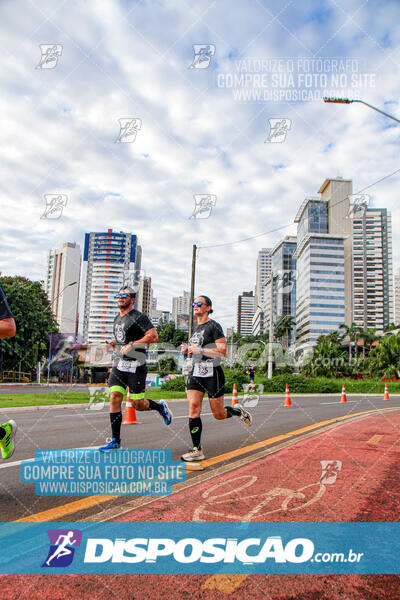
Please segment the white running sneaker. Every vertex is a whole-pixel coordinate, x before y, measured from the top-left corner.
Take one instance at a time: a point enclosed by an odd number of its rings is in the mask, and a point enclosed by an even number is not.
[[[202,448],[193,447],[193,449],[187,453],[186,453],[181,456],[181,460],[188,462],[196,461],[205,459],[205,457],[203,453]]]
[[[245,425],[249,427],[252,425],[253,421],[251,414],[246,410],[243,408],[241,404],[237,403],[234,407],[239,409],[241,413],[240,419]]]

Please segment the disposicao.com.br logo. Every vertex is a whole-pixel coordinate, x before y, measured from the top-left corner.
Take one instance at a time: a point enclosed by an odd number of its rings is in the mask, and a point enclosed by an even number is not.
[[[300,563],[310,560],[314,553],[314,545],[312,541],[306,538],[296,538],[291,540],[284,545],[280,536],[271,536],[263,543],[261,538],[250,538],[241,540],[225,538],[210,538],[203,541],[196,538],[183,538],[178,541],[168,538],[134,538],[130,539],[120,538],[114,540],[102,538],[92,538],[87,541],[84,559],[84,563],[104,563],[110,561],[114,563],[138,563],[142,562],[155,563],[160,559],[171,557],[175,562],[182,563],[233,563],[237,561],[247,564],[262,563],[270,558],[279,563],[291,562]],[[253,549],[252,553],[248,554],[249,548]]]

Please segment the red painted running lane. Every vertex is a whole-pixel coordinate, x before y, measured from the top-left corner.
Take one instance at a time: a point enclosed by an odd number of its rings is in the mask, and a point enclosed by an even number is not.
[[[309,439],[294,444],[283,450],[230,472],[126,514],[114,520],[123,521],[233,521],[386,521],[396,520],[400,507],[400,475],[398,467],[400,456],[400,412],[392,413],[382,413],[343,424]]]
[[[157,500],[147,507],[131,512],[116,520],[133,521],[241,521],[397,521],[400,507],[400,474],[398,469],[400,448],[400,412],[370,416],[347,423],[230,472],[166,498]],[[386,600],[400,598],[400,576],[379,575],[347,576],[323,575],[259,575],[255,576],[225,575],[210,576],[202,575],[62,576],[1,576],[1,597],[18,600],[62,600],[69,598],[76,600],[144,600],[150,598],[157,600],[199,599],[204,600],[254,599],[261,600]]]

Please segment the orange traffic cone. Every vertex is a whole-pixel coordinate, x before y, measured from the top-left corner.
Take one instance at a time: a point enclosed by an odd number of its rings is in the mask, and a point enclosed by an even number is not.
[[[341,401],[339,402],[343,403],[346,403],[347,401],[345,388],[345,384],[343,384],[342,388]]]
[[[290,399],[289,387],[287,383],[286,385],[286,389],[285,393],[284,406],[290,407],[291,405],[292,407],[291,397]]]
[[[238,402],[238,394],[236,382],[235,384],[234,382],[232,394],[231,407],[234,407]]]
[[[136,414],[135,409],[131,401],[130,396],[129,389],[127,390],[126,403],[124,417],[122,424],[139,424],[139,423],[136,419]]]
[[[388,386],[389,385],[385,384],[385,389],[384,396],[383,400],[385,401],[389,401],[390,400],[388,390]]]

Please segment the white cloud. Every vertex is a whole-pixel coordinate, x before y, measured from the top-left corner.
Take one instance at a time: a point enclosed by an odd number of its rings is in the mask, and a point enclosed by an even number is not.
[[[384,10],[376,11],[377,2],[326,2],[307,5],[288,4],[277,19],[272,18],[284,8],[279,2],[210,3],[150,2],[137,3],[104,0],[94,3],[41,2],[38,9],[27,4],[23,20],[15,3],[3,4],[1,18],[6,25],[6,68],[1,75],[2,91],[0,111],[8,117],[2,131],[4,161],[0,164],[2,228],[0,270],[8,274],[20,274],[34,279],[44,277],[47,251],[71,240],[83,245],[83,233],[111,228],[136,233],[143,248],[143,266],[151,278],[159,307],[170,308],[171,297],[190,287],[191,244],[216,244],[236,240],[288,225],[286,229],[236,245],[200,250],[196,286],[214,299],[216,317],[225,327],[235,323],[237,293],[254,288],[256,255],[261,247],[272,247],[284,235],[294,232],[293,219],[305,195],[315,194],[325,177],[340,175],[353,178],[355,192],[398,168],[399,128],[387,128],[388,121],[362,105],[328,105],[320,101],[304,103],[270,102],[240,103],[233,100],[231,90],[216,88],[216,71],[235,71],[234,58],[309,57],[362,57],[365,71],[376,74],[376,87],[367,90],[365,99],[378,106],[399,98],[399,4],[387,2]],[[393,240],[395,264],[400,262],[398,175],[369,190],[375,206],[389,207],[393,214]],[[67,193],[69,202],[60,221],[40,220],[44,207],[44,193]],[[209,219],[203,221],[189,220],[194,205],[193,193],[216,193],[218,202]],[[63,53],[55,70],[34,69],[40,57],[39,43],[62,43]],[[217,51],[208,70],[187,69],[193,57],[193,43],[215,43]],[[293,124],[283,144],[265,144],[269,118],[290,118]],[[133,117],[143,119],[134,144],[114,144],[119,132],[118,118]],[[389,104],[385,109],[399,115],[398,104]]]

